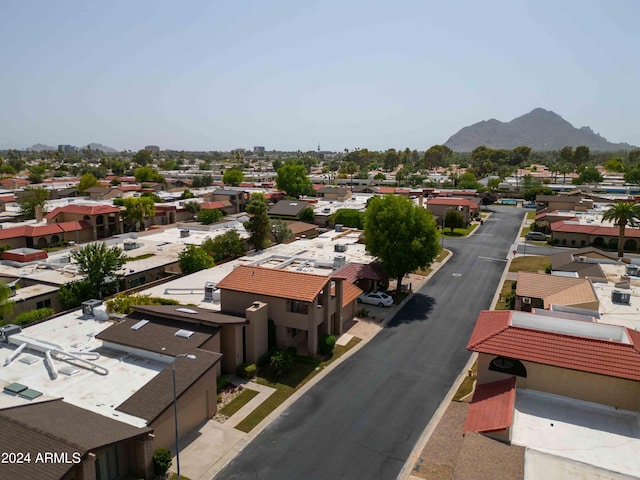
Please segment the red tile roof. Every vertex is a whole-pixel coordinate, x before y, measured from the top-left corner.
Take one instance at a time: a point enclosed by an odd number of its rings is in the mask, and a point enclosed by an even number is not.
[[[381,280],[382,276],[378,270],[370,264],[349,263],[334,272],[333,276],[347,279],[349,282],[354,283],[360,279]]]
[[[384,194],[392,194],[395,192],[395,188],[393,187],[380,187],[377,189],[377,193]]]
[[[617,237],[619,234],[619,227],[612,227],[584,224],[579,224],[569,221],[561,221],[550,224],[552,232],[582,233],[592,235],[600,235]],[[625,230],[625,238],[640,238],[640,229],[627,226]]]
[[[342,307],[345,307],[357,299],[358,296],[364,292],[361,289],[351,283],[347,282],[343,282],[343,298]]]
[[[221,209],[225,208],[225,205],[220,201],[214,201],[210,202],[204,202],[200,204],[201,209],[204,210],[208,210]]]
[[[118,207],[106,205],[75,205],[67,205],[63,207],[58,207],[45,215],[45,218],[52,219],[56,217],[61,213],[65,213],[85,215],[94,215],[103,214],[118,213],[121,211]]]
[[[261,267],[239,266],[217,284],[218,289],[236,291],[309,302],[312,302],[329,281],[329,277],[325,276]]]
[[[87,221],[71,221],[69,222],[65,222],[40,225],[31,225],[12,228],[0,229],[0,240],[22,237],[37,237],[45,235],[59,234],[59,233],[93,228]]]
[[[481,385],[477,385],[469,408],[464,426],[462,431],[485,432],[503,430],[511,426],[513,421],[513,413],[515,401],[515,389],[516,377],[511,377],[506,379]]]
[[[624,328],[625,332],[631,343],[573,335],[510,325],[514,314],[534,316],[523,312],[505,311],[482,311],[478,318],[467,347],[471,351],[493,355],[498,355],[525,361],[585,372],[640,381],[640,333]],[[568,321],[559,318],[558,322]]]
[[[8,195],[4,195],[0,196],[0,202],[4,203],[17,201],[15,195],[11,194],[6,194]]]

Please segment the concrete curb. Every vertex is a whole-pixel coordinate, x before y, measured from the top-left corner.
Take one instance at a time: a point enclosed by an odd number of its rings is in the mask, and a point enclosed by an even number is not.
[[[410,480],[412,471],[427,443],[448,407],[451,402],[461,383],[475,362],[478,356],[474,351],[470,356],[466,365],[458,375],[441,403],[424,430],[397,478],[399,480]],[[511,263],[510,259],[506,264],[499,282],[499,287],[494,295],[490,308],[494,310]],[[524,217],[523,224],[526,220],[526,216]]]
[[[338,365],[359,351],[359,350],[372,339],[364,339],[354,347],[348,351],[337,360],[325,368],[272,412],[219,460],[210,468],[202,478],[212,478],[229,465],[246,446],[291,405],[321,380]],[[453,256],[450,251],[445,259],[434,266],[431,272],[420,283],[401,303],[396,306],[396,310],[391,316],[380,323],[381,329],[389,322],[393,319],[402,308],[412,297],[416,290],[420,288]],[[371,337],[375,337],[377,333]]]

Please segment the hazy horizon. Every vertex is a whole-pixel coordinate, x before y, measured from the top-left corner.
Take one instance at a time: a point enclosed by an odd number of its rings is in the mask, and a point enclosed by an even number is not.
[[[6,47],[0,55],[4,71],[0,79],[3,100],[0,115],[0,148],[27,148],[35,144],[85,146],[93,141],[119,150],[137,150],[152,143],[162,149],[222,151],[259,145],[269,150],[323,150],[408,148],[422,150],[445,141],[463,127],[492,118],[507,122],[538,107],[553,111],[578,128],[588,126],[611,142],[640,145],[640,99],[636,92],[640,77],[640,67],[632,54],[640,39],[636,25],[640,4],[631,0],[605,1],[528,2],[521,0],[479,3],[467,0],[450,3],[401,0],[393,3],[356,0],[343,2],[246,1],[237,3],[196,1],[178,5],[172,2],[91,3],[75,0],[60,3],[8,1],[0,2],[0,15],[6,19],[0,37]]]

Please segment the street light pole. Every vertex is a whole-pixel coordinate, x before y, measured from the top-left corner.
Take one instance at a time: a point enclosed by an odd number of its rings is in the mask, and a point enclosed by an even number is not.
[[[176,382],[176,372],[175,363],[178,357],[184,357],[188,359],[192,360],[196,358],[196,356],[191,354],[177,354],[172,364],[173,382],[173,392],[174,408],[175,430],[176,463],[177,465],[177,474],[178,480],[181,480],[180,469],[179,450],[179,440],[178,417],[177,405]]]

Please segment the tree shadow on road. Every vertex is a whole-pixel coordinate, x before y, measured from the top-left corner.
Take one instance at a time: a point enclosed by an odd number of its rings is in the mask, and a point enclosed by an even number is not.
[[[410,323],[427,320],[430,313],[433,309],[437,301],[432,297],[419,293],[414,293],[412,297],[396,315],[387,323],[386,328],[391,328]]]

